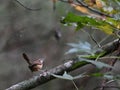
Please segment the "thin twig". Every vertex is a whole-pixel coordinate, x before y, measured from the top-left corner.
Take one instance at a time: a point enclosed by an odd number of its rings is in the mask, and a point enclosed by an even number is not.
[[[96,87],[92,90],[96,90],[102,88],[102,87],[107,88],[116,88],[120,89],[120,87],[118,86],[99,86],[97,87]]]
[[[24,5],[19,1],[17,0],[13,0],[16,2],[21,6],[26,9],[32,11],[38,11],[42,9],[40,8],[36,9],[30,8]]]
[[[110,37],[110,35],[108,35],[102,39],[99,43],[100,44]],[[96,48],[98,46],[96,45],[93,47]]]
[[[99,59],[120,59],[120,57],[118,56],[108,56],[104,57],[100,57]]]
[[[69,0],[65,1],[67,0],[58,0],[58,1],[66,3],[69,3]]]
[[[80,90],[79,89],[73,80],[72,81],[72,82],[74,86],[76,89],[76,90]]]
[[[81,31],[85,32],[87,35],[88,33],[88,35],[95,44],[100,48],[101,48],[101,45],[95,40],[93,36],[84,30]]]

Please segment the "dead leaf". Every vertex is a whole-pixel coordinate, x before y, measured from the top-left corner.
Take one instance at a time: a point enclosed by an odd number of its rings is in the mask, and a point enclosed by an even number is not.
[[[96,0],[96,4],[97,8],[102,8],[103,6],[102,1],[100,0]]]
[[[86,14],[90,14],[89,10],[85,7],[72,3],[71,6],[72,6],[77,10],[81,12]]]

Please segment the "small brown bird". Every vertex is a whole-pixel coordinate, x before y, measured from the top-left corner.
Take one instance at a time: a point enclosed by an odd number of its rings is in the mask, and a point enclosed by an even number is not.
[[[33,61],[34,62],[31,62],[27,55],[24,53],[23,52],[23,57],[27,62],[29,65],[30,66],[28,66],[32,73],[33,72],[38,71],[42,69],[43,66],[43,62],[45,58],[41,58]]]

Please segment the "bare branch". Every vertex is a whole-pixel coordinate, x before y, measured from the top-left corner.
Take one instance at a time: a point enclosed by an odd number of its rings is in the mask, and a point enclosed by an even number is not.
[[[74,59],[72,60],[71,60],[67,62],[52,69],[48,71],[44,71],[43,73],[39,74],[39,76],[36,76],[28,80],[26,80],[15,85],[14,85],[7,89],[5,90],[27,90],[37,87],[39,85],[41,85],[55,78],[56,77],[54,77],[50,74],[59,74],[60,75],[64,73],[64,71],[65,71],[69,72],[77,68],[86,64],[88,64],[86,62],[82,62],[80,66],[79,64],[77,67],[72,68],[72,66],[76,65],[74,64],[78,62],[78,59]]]
[[[20,2],[21,1],[15,0],[14,1],[16,2],[24,8],[31,11],[37,11],[41,10],[41,8],[35,9],[27,7]]]
[[[120,89],[120,87],[118,86],[99,86],[97,87],[96,87],[92,90],[97,90],[103,87],[105,88],[103,89],[108,88],[115,88],[113,89],[117,88],[115,89]]]
[[[103,46],[102,49],[105,51],[105,55],[109,54],[113,52],[119,48],[120,43],[120,39],[117,39]]]
[[[110,17],[113,18],[113,16],[103,13],[90,7],[88,5],[84,3],[80,0],[76,0],[79,4],[85,7],[91,11],[98,14],[102,16]]]

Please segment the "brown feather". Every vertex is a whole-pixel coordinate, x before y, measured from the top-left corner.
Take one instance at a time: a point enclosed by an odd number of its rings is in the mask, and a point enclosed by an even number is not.
[[[30,58],[29,60],[28,56],[24,53],[22,54],[24,59],[26,60],[29,65],[31,65]]]

